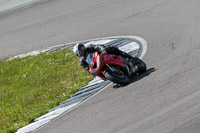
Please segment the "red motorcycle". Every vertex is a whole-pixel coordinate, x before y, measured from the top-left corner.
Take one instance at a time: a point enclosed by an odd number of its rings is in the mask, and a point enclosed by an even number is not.
[[[98,52],[96,52],[92,54],[88,54],[86,61],[88,63],[90,72],[93,76],[97,76],[104,80],[109,80],[115,83],[125,85],[129,83],[131,76],[129,76],[130,74],[129,69],[125,62],[130,62],[134,65],[137,65],[138,69],[137,73],[142,73],[146,71],[146,65],[143,61],[136,57],[135,57],[131,59],[127,59],[123,57],[112,54],[98,54]]]

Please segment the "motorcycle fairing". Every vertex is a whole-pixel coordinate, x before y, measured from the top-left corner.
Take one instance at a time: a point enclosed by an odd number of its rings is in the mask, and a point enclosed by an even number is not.
[[[92,55],[94,56],[93,61],[94,59],[93,64],[94,65],[90,66],[90,73],[94,76],[98,76],[104,79],[106,78],[101,73],[101,72],[105,67],[106,64],[112,65],[116,65],[122,67],[120,68],[124,68],[125,64],[124,66],[125,62],[124,60],[121,56],[117,56],[113,54],[109,54],[101,55],[96,52]]]

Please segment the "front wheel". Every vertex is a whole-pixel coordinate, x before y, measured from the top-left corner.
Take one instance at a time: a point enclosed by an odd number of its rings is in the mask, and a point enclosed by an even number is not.
[[[113,74],[112,73],[107,71],[107,72],[104,73],[104,76],[109,80],[113,82],[118,84],[127,85],[128,84],[130,80],[125,74],[121,74],[120,76],[117,76]]]

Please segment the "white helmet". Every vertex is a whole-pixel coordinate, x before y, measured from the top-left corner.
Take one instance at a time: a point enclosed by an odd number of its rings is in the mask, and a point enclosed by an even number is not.
[[[78,55],[78,44],[80,43],[78,43],[74,46],[73,51],[75,55]]]
[[[74,47],[73,52],[74,50],[74,52],[79,58],[83,56],[85,51],[85,46],[81,43],[77,43]]]

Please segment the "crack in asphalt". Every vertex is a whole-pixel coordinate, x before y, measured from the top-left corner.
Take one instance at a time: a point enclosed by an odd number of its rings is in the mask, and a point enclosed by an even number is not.
[[[173,52],[175,49],[175,47],[173,42],[172,41],[171,45]]]
[[[135,13],[123,19],[126,20],[127,20],[140,15],[143,14],[148,13],[146,12],[150,12],[161,6],[168,4],[171,4],[180,3],[178,2],[171,1],[171,2],[167,0],[165,2],[158,4],[148,9],[141,11]],[[123,20],[122,22],[124,22]]]
[[[165,3],[161,3],[161,4],[156,5],[152,7],[149,9],[138,12],[131,15],[125,18],[125,20],[129,19],[134,17],[145,13],[150,12],[163,5]]]

